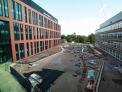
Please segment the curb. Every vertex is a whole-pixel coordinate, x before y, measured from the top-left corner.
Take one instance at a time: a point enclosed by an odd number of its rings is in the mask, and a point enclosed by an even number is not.
[[[100,69],[100,70],[96,84],[96,87],[95,92],[98,92],[99,87],[101,79],[101,77],[102,75],[105,62],[103,61],[102,65]]]

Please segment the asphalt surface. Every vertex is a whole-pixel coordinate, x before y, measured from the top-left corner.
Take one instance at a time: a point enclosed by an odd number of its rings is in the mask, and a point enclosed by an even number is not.
[[[32,74],[33,71],[40,75],[44,78],[44,82],[42,83],[41,88],[43,92],[78,92],[79,79],[81,78],[81,71],[79,66],[77,66],[75,65],[80,63],[80,59],[78,59],[78,56],[73,53],[72,54],[72,49],[68,50],[70,49],[65,49],[58,53],[45,58],[38,61],[34,63],[36,65],[30,68]],[[28,76],[27,72],[26,75],[27,76]]]
[[[102,75],[99,88],[99,92],[122,92],[122,74],[120,74],[120,72],[116,69],[114,68],[116,63],[116,61],[112,61],[112,60],[108,58],[109,59],[105,60],[105,63]]]

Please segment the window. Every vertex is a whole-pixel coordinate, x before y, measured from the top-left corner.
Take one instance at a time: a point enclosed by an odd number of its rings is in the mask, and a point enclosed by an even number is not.
[[[36,42],[34,42],[34,50],[36,55],[36,49],[37,45],[36,47]]]
[[[31,25],[31,10],[30,9],[28,10],[29,14],[29,22]]]
[[[45,49],[48,49],[48,41],[45,41]]]
[[[32,11],[32,21],[34,25],[34,21],[35,13],[36,12]]]
[[[11,8],[12,14],[12,18],[15,19],[15,4],[14,0],[11,0]]]
[[[27,9],[28,8],[24,7],[24,21],[27,22]]]
[[[19,20],[22,20],[22,7],[19,3]]]
[[[43,16],[39,15],[39,26],[41,26],[42,28],[43,24]]]
[[[40,51],[43,51],[44,49],[44,42],[42,41],[40,41]]]
[[[38,14],[36,12],[36,25],[38,25]]]
[[[51,48],[51,40],[49,40],[49,48]]]
[[[25,55],[24,52],[24,43],[20,43],[19,46],[20,44],[19,48],[20,46],[20,55],[21,59],[23,59]]]
[[[45,35],[46,39],[48,39],[48,31],[47,29]]]
[[[12,55],[11,51],[10,38],[9,24],[9,22],[0,21],[0,62],[1,60],[0,64],[1,62],[5,62],[12,58],[12,56],[11,53]]]
[[[27,55],[28,57],[29,55],[29,43],[26,43]]]
[[[33,24],[36,25],[36,14],[33,10],[32,12]]]
[[[48,28],[50,28],[50,20],[48,20]]]
[[[13,23],[14,29],[14,40],[20,40],[19,31],[19,24],[17,23]]]
[[[4,15],[2,13],[2,0],[0,0],[0,16]]]
[[[122,60],[122,54],[120,54],[119,59],[121,62]]]
[[[4,9],[5,17],[9,17],[8,10],[8,0],[3,0],[4,2]]]
[[[20,24],[20,30],[21,40],[24,40],[23,31],[23,26],[24,25]]]
[[[29,38],[28,33],[28,26],[26,24],[25,28],[26,36],[26,40],[30,39]]]
[[[15,44],[16,56],[16,60],[19,60],[19,53],[18,44]]]
[[[52,38],[52,31],[50,31],[50,38]]]
[[[19,11],[19,6],[18,8],[19,4],[17,2],[16,4],[16,19],[18,20],[19,19],[18,15]]]
[[[43,32],[41,28],[39,29],[40,31],[40,39],[43,39]]]
[[[29,26],[29,39],[32,40],[32,28],[33,27]]]
[[[38,33],[38,27],[37,29],[37,40],[39,37],[39,33],[38,35],[39,31]]]
[[[47,25],[47,20],[48,19],[44,18],[44,26],[46,29]]]
[[[16,19],[18,20],[22,20],[22,6],[18,3],[16,3]]]
[[[35,29],[37,28],[33,27],[33,29],[34,39],[36,39],[37,32],[36,34],[37,31]]]
[[[31,41],[31,55],[33,55],[33,43]]]
[[[8,23],[1,21],[0,22],[0,43],[4,42],[2,43],[6,42],[4,43],[9,43],[10,36],[9,33],[9,28]]]
[[[37,42],[37,53],[39,53],[39,42]]]
[[[16,41],[19,40],[24,40],[23,29],[23,24],[19,24],[14,22],[13,24],[14,30],[14,38]]]

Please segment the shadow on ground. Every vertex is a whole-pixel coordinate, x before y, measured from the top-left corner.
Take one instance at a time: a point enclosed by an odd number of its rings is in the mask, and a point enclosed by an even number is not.
[[[41,88],[42,92],[47,92],[47,90],[52,86],[50,85],[54,85],[54,81],[65,72],[56,70],[48,69],[42,69],[42,71],[35,71],[28,73],[24,73],[25,78],[26,77],[30,77],[28,76],[31,75],[33,73],[35,73],[41,76],[44,80],[39,86]]]
[[[119,84],[117,85],[122,85],[122,79],[112,79],[113,82]]]

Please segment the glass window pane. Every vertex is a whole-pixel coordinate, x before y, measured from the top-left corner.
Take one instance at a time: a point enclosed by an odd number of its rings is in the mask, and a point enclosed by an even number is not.
[[[4,7],[5,17],[9,17],[8,10],[8,0],[3,0],[4,2]]]
[[[27,22],[27,9],[28,8],[24,7],[24,21]]]
[[[28,10],[29,14],[29,22],[31,25],[31,10],[30,9]]]
[[[39,24],[42,28],[43,24],[43,16],[39,15]]]
[[[11,0],[11,8],[12,14],[12,18],[15,19],[15,4],[14,0]]]
[[[16,3],[16,19],[18,20],[22,20],[22,6],[18,3]]]
[[[4,15],[2,13],[2,0],[0,0],[0,16]]]
[[[20,36],[19,33],[20,35],[19,30],[19,24],[17,23],[13,23],[14,31],[14,39],[16,40],[20,40]]]

